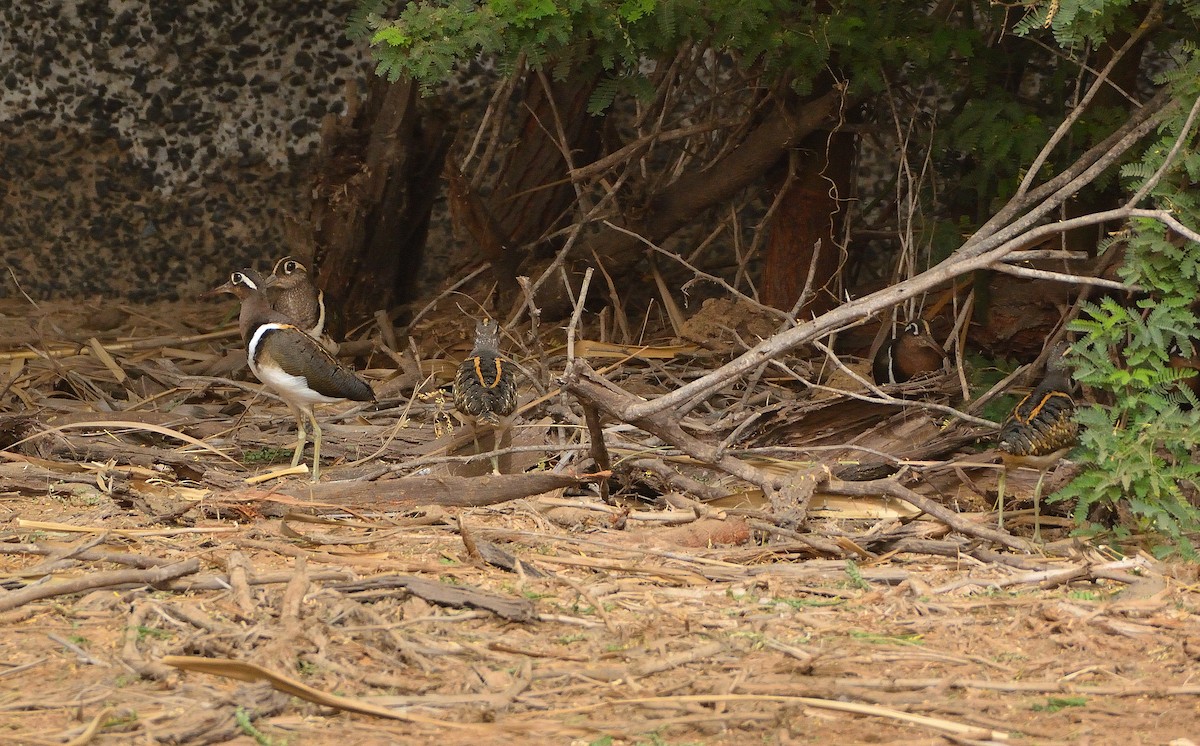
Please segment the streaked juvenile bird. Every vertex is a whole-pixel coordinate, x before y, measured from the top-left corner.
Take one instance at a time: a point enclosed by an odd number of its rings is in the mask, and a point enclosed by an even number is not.
[[[485,319],[477,323],[473,347],[469,355],[458,367],[453,388],[454,400],[457,410],[469,420],[474,432],[478,422],[486,422],[498,428],[506,426],[506,419],[516,408],[517,402],[515,366],[500,353],[499,346],[499,326],[497,320]],[[493,473],[499,473],[498,459],[492,456]],[[478,435],[476,431],[475,440],[478,449]]]
[[[1034,511],[1034,541],[1040,541],[1040,499],[1043,482],[1047,471],[1061,460],[1076,444],[1079,426],[1074,418],[1076,407],[1070,392],[1072,387],[1066,370],[1065,356],[1070,347],[1065,343],[1058,343],[1050,354],[1043,379],[1036,388],[1019,402],[1001,428],[998,438],[998,445],[1004,465],[998,484],[998,524],[1003,527],[1004,493],[1008,469],[1025,466],[1040,471],[1033,499]]]
[[[880,385],[906,382],[919,374],[940,370],[945,359],[944,351],[933,337],[927,321],[920,319],[905,324],[899,332],[881,345],[874,358],[872,366],[872,374],[876,383]]]
[[[301,461],[306,440],[305,419],[311,422],[313,433],[313,457],[312,480],[319,480],[320,451],[322,431],[313,411],[314,404],[344,401],[374,401],[374,394],[369,385],[339,363],[315,340],[278,311],[272,309],[265,291],[272,281],[249,269],[232,272],[228,281],[212,291],[232,293],[241,300],[239,327],[247,349],[247,357],[251,370],[257,378],[289,405],[297,422],[298,438],[292,461],[294,467]]]

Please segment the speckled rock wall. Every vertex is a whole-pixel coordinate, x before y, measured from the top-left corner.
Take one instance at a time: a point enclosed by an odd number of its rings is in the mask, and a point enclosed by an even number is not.
[[[18,0],[0,3],[0,261],[4,264],[0,296],[13,296],[20,289],[37,299],[117,295],[139,301],[193,296],[216,284],[230,268],[265,262],[291,250],[284,237],[287,220],[308,214],[309,165],[324,114],[342,111],[347,81],[365,81],[372,68],[364,44],[349,41],[343,32],[354,0],[296,2],[289,0]]]

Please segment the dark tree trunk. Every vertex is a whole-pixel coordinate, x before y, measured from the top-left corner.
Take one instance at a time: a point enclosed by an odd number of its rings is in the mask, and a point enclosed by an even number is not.
[[[432,208],[449,140],[440,122],[429,122],[429,114],[418,108],[415,85],[405,81],[391,84],[380,78],[373,79],[361,109],[352,106],[345,117],[327,119],[323,128],[311,219],[316,246],[314,263],[331,312],[332,333],[340,336],[346,325],[408,300],[421,261]]]
[[[588,114],[587,105],[596,81],[591,77],[575,76],[559,82],[531,74],[522,108],[526,113],[515,146],[504,164],[489,202],[489,207],[513,246],[529,243],[569,222],[576,193],[568,178],[568,164],[559,146],[558,126],[560,122],[575,166],[587,165],[596,159],[600,144],[600,118]],[[544,82],[549,84],[549,97]]]
[[[518,287],[516,278],[529,255],[536,253],[538,239],[568,224],[575,217],[571,211],[577,195],[569,179],[569,167],[585,165],[596,159],[600,146],[599,119],[588,114],[586,107],[595,83],[594,78],[578,76],[558,82],[530,73],[522,104],[523,116],[515,143],[500,167],[492,194],[485,197],[472,190],[467,178],[451,166],[447,170],[451,218],[457,230],[473,241],[480,257],[490,262],[499,297],[495,301],[498,309],[506,308],[515,298]],[[560,148],[560,126],[571,153],[570,165]],[[521,249],[533,245],[534,251]]]
[[[852,187],[852,167],[856,138],[849,132],[816,132],[805,139],[796,159],[794,178],[783,186],[785,190],[772,217],[760,284],[760,299],[764,304],[787,311],[797,302],[810,278],[809,293],[799,312],[799,317],[806,318],[824,313],[839,304],[838,271],[842,263],[842,251],[837,242],[844,222],[845,204]]]

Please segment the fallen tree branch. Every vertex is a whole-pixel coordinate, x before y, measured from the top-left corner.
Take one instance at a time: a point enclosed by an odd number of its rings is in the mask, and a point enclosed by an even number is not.
[[[187,560],[163,566],[144,569],[130,569],[98,572],[71,579],[31,585],[0,596],[0,612],[12,610],[33,601],[102,588],[132,585],[143,585],[158,586],[170,580],[198,572],[200,568],[200,559],[192,558]]]
[[[1005,532],[983,526],[963,517],[946,507],[903,486],[893,479],[885,479],[857,482],[848,482],[831,478],[821,489],[828,493],[853,496],[876,496],[883,495],[896,498],[909,503],[959,532],[1002,545],[1023,553],[1033,552],[1033,546],[1025,541]]]
[[[626,419],[624,415],[641,400],[604,379],[583,358],[578,358],[568,365],[557,385],[579,398],[585,406],[594,406],[623,421],[633,425],[673,445],[689,456],[755,485],[769,495],[789,481],[786,477],[774,476],[734,457],[719,452],[719,447],[707,443],[685,432],[674,419],[659,411],[636,419]]]
[[[1141,292],[1145,290],[1140,286],[1102,278],[1064,273],[1027,267],[1013,266],[1002,262],[998,262],[989,267],[993,270],[1014,276],[1032,279],[1054,281],[1072,284],[1092,285],[1125,292]]]
[[[275,494],[265,493],[254,496],[264,502],[282,502],[291,507],[332,508],[342,511],[347,509],[373,511],[397,510],[423,505],[437,505],[457,507],[475,507],[496,504],[607,478],[607,473],[576,475],[545,472],[518,473],[475,477],[410,477],[369,482],[351,481],[328,482],[308,485],[288,484]],[[308,506],[306,500],[315,501]]]
[[[534,620],[536,613],[533,603],[525,598],[501,595],[479,588],[463,585],[451,585],[438,581],[410,575],[380,575],[358,580],[328,584],[327,588],[349,594],[358,592],[402,589],[431,603],[454,608],[472,608],[489,611],[509,621],[526,622]]]

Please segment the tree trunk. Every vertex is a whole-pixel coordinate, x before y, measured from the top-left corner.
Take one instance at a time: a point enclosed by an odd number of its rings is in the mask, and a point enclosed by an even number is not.
[[[795,178],[783,186],[785,190],[772,217],[760,284],[761,301],[765,304],[789,312],[809,285],[806,300],[799,310],[799,317],[806,318],[826,312],[839,304],[838,271],[842,263],[843,253],[838,243],[845,216],[844,202],[849,197],[853,182],[852,165],[856,138],[849,132],[816,132],[806,138],[796,159]]]
[[[522,108],[524,116],[516,142],[502,166],[494,189],[485,201],[487,210],[501,234],[503,255],[492,261],[503,305],[513,299],[517,286],[515,278],[528,256],[549,251],[518,253],[519,249],[568,224],[574,217],[572,208],[576,200],[576,191],[569,179],[569,167],[589,164],[596,159],[600,146],[600,118],[588,115],[587,104],[595,85],[595,77],[578,75],[560,81],[530,73]],[[569,165],[561,149],[560,127],[572,159]]]
[[[587,105],[595,85],[594,77],[577,75],[560,82],[531,74],[523,106],[526,113],[516,144],[502,168],[496,187],[489,200],[490,208],[513,245],[529,243],[570,222],[570,206],[576,201],[576,191],[567,179],[569,167],[560,148],[558,130],[561,124],[574,167],[585,165],[595,160],[600,146],[600,118],[588,114]]]
[[[449,139],[440,122],[429,122],[429,115],[418,108],[415,85],[409,81],[391,83],[375,77],[360,110],[351,102],[345,117],[328,116],[323,127],[311,218],[316,245],[313,265],[319,267],[318,283],[325,291],[333,334],[340,335],[348,324],[370,317],[374,312],[407,301],[422,258],[432,204],[436,195]]]

